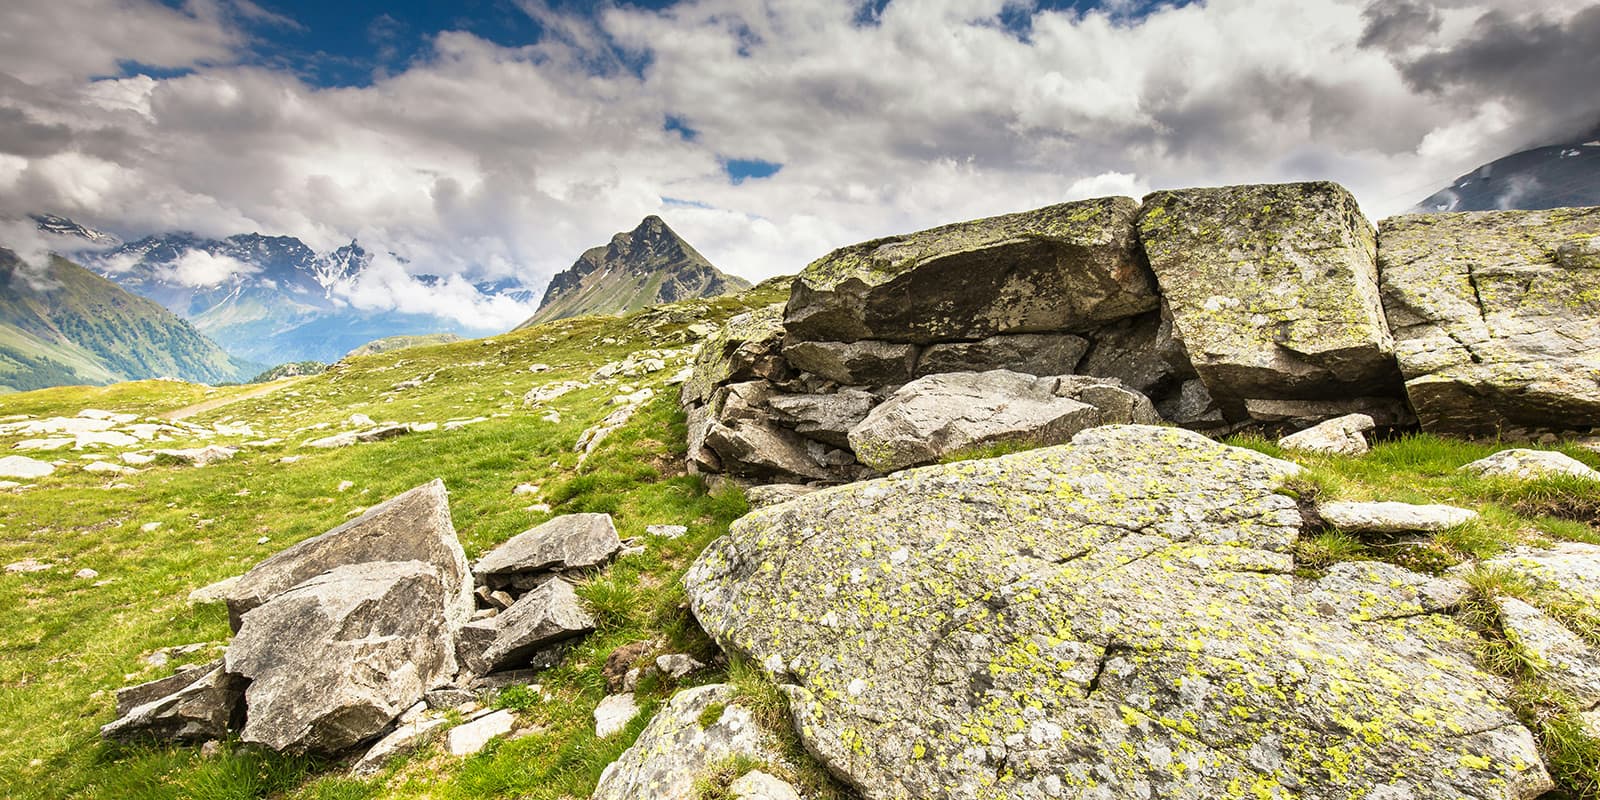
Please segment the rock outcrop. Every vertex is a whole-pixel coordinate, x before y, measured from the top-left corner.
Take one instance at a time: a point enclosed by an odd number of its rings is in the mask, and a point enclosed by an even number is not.
[[[1410,400],[1425,428],[1440,432],[1517,437],[1540,431],[1568,432],[1600,425],[1600,208],[1412,215],[1384,221],[1379,259],[1384,304],[1396,341],[1396,353]]]
[[[186,671],[133,689],[127,701],[119,691],[118,700],[118,719],[102,727],[101,734],[104,738],[126,742],[150,739],[195,743],[226,738],[230,729],[241,722],[245,681],[225,671],[221,662]]]
[[[1534,798],[1550,788],[1531,734],[1509,710],[1507,683],[1475,666],[1475,634],[1445,613],[1460,587],[1387,565],[1341,570],[1319,581],[1295,576],[1292,549],[1304,523],[1292,500],[1274,491],[1298,467],[1177,429],[1113,425],[1079,433],[1072,444],[993,459],[909,470],[888,478],[811,494],[748,514],[699,558],[686,578],[693,613],[719,642],[762,663],[784,687],[805,746],[868,798],[1036,797],[1191,798],[1283,795],[1330,800],[1363,791],[1389,797]]]

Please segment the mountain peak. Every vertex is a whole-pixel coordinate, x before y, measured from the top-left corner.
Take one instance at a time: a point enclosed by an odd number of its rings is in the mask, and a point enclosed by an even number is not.
[[[618,232],[608,244],[586,250],[570,268],[552,278],[537,313],[523,325],[588,314],[616,313],[693,297],[710,297],[749,287],[746,281],[722,273],[656,215],[648,215],[630,231]]]

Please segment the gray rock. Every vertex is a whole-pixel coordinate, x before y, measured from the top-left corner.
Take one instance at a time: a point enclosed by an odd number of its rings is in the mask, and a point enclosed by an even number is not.
[[[1396,353],[1410,399],[1425,430],[1489,436],[1514,428],[1565,430],[1585,429],[1600,423],[1600,265],[1594,238],[1600,231],[1600,208],[1412,215],[1384,220],[1379,255],[1384,307],[1396,340]]]
[[[226,601],[229,592],[231,592],[238,582],[241,576],[232,576],[191,591],[187,597],[187,603],[201,605]]]
[[[247,612],[226,656],[226,672],[248,678],[246,723],[239,738],[279,751],[337,753],[382,733],[399,714],[420,701],[427,690],[449,684],[457,670],[447,609],[457,595],[444,583],[435,565],[419,561],[385,561],[344,565],[308,580]]]
[[[266,559],[240,577],[227,596],[231,624],[237,631],[242,615],[277,594],[336,567],[367,562],[418,560],[434,566],[452,599],[445,609],[445,622],[452,630],[468,621],[473,613],[472,580],[463,551],[452,525],[446,490],[442,482],[437,479],[371,508],[358,517],[316,537],[298,543]]]
[[[1360,456],[1370,451],[1364,432],[1374,430],[1375,424],[1371,417],[1363,414],[1351,414],[1324,421],[1314,426],[1282,438],[1277,442],[1281,448],[1330,455]]]
[[[1531,480],[1543,478],[1568,476],[1600,481],[1600,473],[1577,460],[1558,452],[1516,448],[1501,451],[1463,466],[1459,469],[1485,477],[1498,477]]]
[[[866,242],[837,250],[807,266],[794,281],[783,321],[790,335],[801,341],[851,341],[870,339],[916,343],[978,339],[998,334],[1080,331],[1155,309],[1158,303],[1150,275],[1138,258],[1133,223],[1138,204],[1128,198],[1108,198],[1069,203]]]
[[[1112,425],[1079,433],[1070,445],[916,470],[821,492],[748,514],[702,554],[685,578],[692,611],[718,643],[763,665],[785,688],[797,732],[809,751],[867,798],[1219,798],[1254,790],[1312,800],[1340,800],[1380,788],[1391,797],[1531,799],[1551,788],[1532,735],[1509,709],[1509,685],[1475,664],[1476,634],[1446,614],[1426,612],[1441,601],[1421,575],[1340,573],[1331,584],[1296,577],[1293,550],[1302,522],[1293,501],[1276,490],[1299,467],[1179,429]],[[1318,603],[1311,596],[1320,589],[1330,598],[1366,591],[1384,605]]]
[[[834,474],[811,457],[802,438],[794,432],[758,420],[731,420],[712,424],[706,435],[706,445],[718,454],[724,472],[729,475],[766,481],[789,482],[829,481],[837,480]]]
[[[219,663],[206,668],[190,670],[160,681],[133,688],[133,692],[126,696],[127,702],[142,701],[128,707],[124,707],[124,695],[119,691],[118,704],[119,718],[101,728],[101,736],[114,741],[130,742],[148,739],[194,743],[227,737],[229,728],[238,722],[245,682],[236,676],[227,673]],[[171,686],[170,692],[157,695],[156,691],[167,691]]]
[[[136,707],[173,694],[201,680],[210,672],[221,665],[220,661],[204,665],[193,665],[186,668],[181,667],[174,675],[128,687],[118,689],[115,694],[116,702],[116,713],[118,717],[125,717]]]
[[[1319,504],[1316,509],[1318,515],[1328,524],[1349,532],[1370,533],[1435,532],[1476,521],[1480,515],[1475,511],[1444,505],[1418,505],[1396,502],[1329,502]]]
[[[923,377],[900,389],[849,432],[850,445],[860,462],[883,472],[935,461],[952,453],[1008,442],[1044,445],[1063,443],[1080,430],[1112,422],[1153,422],[1158,419],[1148,400],[1111,382],[1079,376],[1041,378],[1003,370],[980,373],[955,373]]]
[[[646,534],[660,537],[668,539],[676,539],[680,538],[688,533],[688,526],[680,525],[673,525],[659,524],[659,525],[646,525]]]
[[[733,781],[728,787],[733,796],[733,800],[800,800],[799,794],[792,785],[774,776],[758,770],[753,770]]]
[[[1340,562],[1329,568],[1325,577],[1316,581],[1304,598],[1305,605],[1316,607],[1321,614],[1337,614],[1353,622],[1402,619],[1418,615],[1453,611],[1472,594],[1471,586],[1462,580],[1431,578],[1382,561]]]
[[[516,536],[495,548],[478,561],[474,568],[475,575],[493,587],[502,583],[500,577],[556,570],[574,570],[594,568],[607,563],[623,548],[610,514],[601,513],[581,513],[558,516]]]
[[[879,401],[878,396],[862,390],[845,388],[826,394],[774,394],[767,397],[766,402],[778,420],[803,436],[836,447],[848,447],[848,431],[861,422]]]
[[[1387,427],[1408,426],[1417,422],[1402,397],[1354,397],[1304,400],[1253,398],[1244,401],[1250,420],[1263,423],[1275,423],[1295,428],[1308,428],[1330,419],[1355,414],[1363,415],[1372,419],[1375,424]]]
[[[590,800],[694,800],[696,780],[730,758],[741,756],[760,761],[773,760],[775,751],[750,710],[739,703],[732,685],[714,684],[679,691],[655,716],[633,745],[604,771]],[[715,705],[725,706],[716,720],[704,726],[700,718]]]
[[[172,464],[195,467],[202,467],[233,458],[239,449],[217,445],[209,445],[197,448],[156,450],[152,453],[155,463]]]
[[[1538,595],[1568,606],[1593,607],[1600,598],[1600,546],[1571,542],[1565,542],[1544,550],[1521,550],[1483,562],[1488,569],[1508,571],[1530,583]]]
[[[1160,309],[1102,326],[1090,332],[1091,345],[1073,373],[1116,379],[1133,389],[1153,396],[1165,393],[1185,380],[1194,379],[1196,375],[1182,342],[1178,339],[1167,307],[1163,301]]]
[[[746,498],[751,508],[755,509],[778,504],[817,491],[817,487],[799,484],[772,484],[761,486],[753,486],[746,489]]]
[[[0,458],[0,477],[29,479],[33,479],[47,476],[53,473],[55,468],[50,463],[22,456],[5,456]]]
[[[593,631],[596,623],[566,580],[553,580],[523,596],[509,609],[490,620],[495,624],[495,637],[474,663],[467,664],[470,670],[479,676],[499,669],[521,666],[534,654],[552,644]]]
[[[429,708],[437,710],[447,710],[459,708],[477,702],[478,696],[475,692],[455,687],[445,687],[424,692],[423,700]]]
[[[593,712],[596,737],[602,739],[608,738],[622,731],[641,712],[631,691],[619,694],[610,695],[602,699]]]
[[[1020,334],[990,337],[972,342],[937,343],[927,346],[916,360],[915,377],[952,372],[978,372],[1001,369],[1040,376],[1072,374],[1089,347],[1087,339],[1069,334]]]
[[[709,472],[715,473],[721,471],[721,461],[719,456],[705,444],[707,435],[712,424],[708,409],[703,405],[696,404],[686,407],[687,436],[686,434],[687,453],[686,460],[691,473]]]
[[[782,351],[790,366],[842,384],[853,385],[899,385],[911,380],[919,349],[911,344],[866,340],[851,342],[808,341],[788,341]]]
[[[697,670],[705,668],[705,664],[686,654],[669,654],[656,657],[655,663],[658,669],[669,677],[675,679],[679,679]]]
[[[1245,419],[1247,399],[1315,399],[1373,395],[1400,396],[1402,383],[1393,359],[1393,344],[1379,299],[1375,232],[1348,191],[1334,183],[1320,182],[1162,191],[1146,196],[1139,223],[1142,242],[1195,370],[1231,420]]]
[[[1516,598],[1502,596],[1495,598],[1504,632],[1509,639],[1540,662],[1540,678],[1569,695],[1582,709],[1591,710],[1600,704],[1600,649],[1588,643],[1545,612]]]
[[[696,359],[692,376],[681,386],[681,397],[685,404],[706,402],[717,387],[728,383],[758,379],[777,380],[787,375],[789,368],[779,352],[784,335],[782,303],[734,316],[719,331],[704,342]]]
[[[379,773],[387,762],[394,758],[406,755],[420,748],[434,738],[448,722],[444,717],[413,720],[400,725],[369,748],[367,752],[351,766],[349,773],[352,777],[365,778]]]
[[[1207,430],[1226,427],[1227,423],[1219,407],[1199,379],[1189,379],[1180,384],[1178,391],[1157,404],[1158,413],[1167,421],[1192,429]]]
[[[515,715],[509,710],[502,709],[484,714],[450,730],[447,734],[446,749],[451,755],[458,757],[467,757],[480,751],[493,739],[508,733],[515,727]]]

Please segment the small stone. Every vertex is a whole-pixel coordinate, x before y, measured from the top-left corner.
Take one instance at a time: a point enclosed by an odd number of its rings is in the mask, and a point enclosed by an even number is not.
[[[170,656],[168,652],[164,650],[158,650],[144,657],[143,661],[150,667],[159,668],[167,665],[170,661]]]
[[[1600,481],[1600,473],[1573,458],[1557,452],[1527,449],[1508,449],[1465,465],[1459,469],[1485,477],[1504,477],[1528,480],[1548,477],[1569,476]]]
[[[140,527],[141,532],[148,533],[154,532],[162,527],[163,523],[159,521],[143,523]]]
[[[1367,453],[1370,448],[1363,432],[1374,430],[1375,422],[1371,416],[1357,413],[1332,419],[1280,439],[1278,444],[1285,449],[1332,455],[1358,456]]]
[[[344,480],[337,485],[337,491],[342,493],[347,491],[355,485],[352,481]]]
[[[372,746],[349,770],[352,777],[367,777],[378,773],[386,762],[393,758],[412,752],[424,744],[435,735],[439,728],[449,722],[444,717],[429,719],[421,719],[405,722]]]
[[[705,664],[686,654],[670,654],[659,656],[655,661],[657,668],[673,679],[679,679],[697,670],[705,668]]]
[[[151,463],[155,460],[155,456],[149,454],[134,452],[121,453],[119,457],[125,464],[133,466],[140,466]]]
[[[608,696],[601,701],[593,713],[595,724],[595,734],[597,738],[605,739],[622,731],[639,712],[632,692]]]
[[[74,577],[83,580],[92,580],[98,578],[99,574],[96,570],[89,568],[83,568],[74,573]]]
[[[1476,521],[1480,515],[1475,511],[1444,505],[1417,505],[1394,502],[1329,502],[1317,506],[1317,514],[1331,526],[1351,532],[1392,533],[1419,531],[1424,532],[1435,532]]]
[[[9,564],[4,568],[7,573],[29,573],[38,572],[50,569],[51,565],[47,563],[41,562],[33,558],[27,558],[20,561]]]
[[[208,759],[220,756],[222,752],[222,747],[220,741],[211,738],[202,744],[199,751],[201,756]]]
[[[515,717],[511,711],[502,709],[482,716],[450,730],[447,735],[446,748],[452,756],[463,757],[478,753],[492,739],[510,732],[515,725]]]
[[[529,483],[524,483],[516,486],[513,490],[513,494],[518,496],[537,495],[540,490],[539,486]]]
[[[375,424],[373,420],[368,416],[357,412],[346,419],[345,424],[352,427],[361,427],[365,426],[369,427]]]
[[[259,545],[264,545],[271,541],[269,536],[261,536],[255,541]]]
[[[650,535],[671,539],[676,539],[686,534],[688,530],[687,526],[677,525],[650,525],[646,527],[646,533]]]
[[[728,786],[733,795],[733,800],[800,800],[799,794],[792,785],[774,776],[758,770],[753,770],[734,781]]]
[[[205,604],[225,601],[228,595],[241,576],[233,576],[191,591],[186,600],[192,604]]]

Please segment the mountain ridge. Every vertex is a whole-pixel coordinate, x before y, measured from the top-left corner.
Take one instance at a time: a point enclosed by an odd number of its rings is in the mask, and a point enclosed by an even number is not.
[[[1600,124],[1586,133],[1565,138],[1561,141],[1516,152],[1494,160],[1458,177],[1447,187],[1436,192],[1418,203],[1412,211],[1425,213],[1469,211],[1512,210],[1539,210],[1600,205]]]

